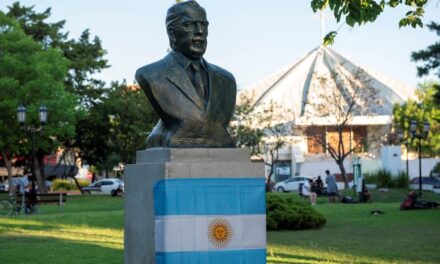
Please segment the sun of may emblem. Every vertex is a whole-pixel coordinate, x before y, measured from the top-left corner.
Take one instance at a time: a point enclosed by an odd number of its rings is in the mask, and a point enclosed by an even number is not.
[[[215,218],[209,223],[208,228],[208,236],[211,243],[213,245],[216,247],[221,248],[226,247],[230,242],[232,238],[233,234],[233,230],[231,225],[226,219],[222,218]]]

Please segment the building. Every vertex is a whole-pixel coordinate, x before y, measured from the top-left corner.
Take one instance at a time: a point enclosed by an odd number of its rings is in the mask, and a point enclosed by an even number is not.
[[[290,159],[293,163],[294,156],[298,156],[298,150],[308,158],[325,154],[332,147],[337,149],[340,142],[345,152],[353,149],[357,152],[377,152],[380,146],[386,141],[392,125],[392,110],[394,104],[401,104],[410,98],[414,98],[415,87],[411,87],[386,77],[381,74],[360,65],[346,58],[332,49],[323,46],[319,46],[311,51],[298,61],[264,78],[260,81],[239,92],[238,103],[243,96],[251,98],[253,111],[257,111],[272,102],[279,106],[279,111],[289,112],[288,119],[278,121],[293,125],[293,133],[290,141],[294,148],[291,147]],[[341,130],[342,142],[338,139]]]

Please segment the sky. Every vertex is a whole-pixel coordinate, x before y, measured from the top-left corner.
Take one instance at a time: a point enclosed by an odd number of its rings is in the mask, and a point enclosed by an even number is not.
[[[208,48],[204,57],[209,62],[220,66],[233,73],[241,90],[301,58],[321,43],[321,22],[319,14],[314,14],[310,6],[310,0],[276,0],[270,1],[252,0],[227,0],[217,1],[199,0],[200,5],[206,9],[209,22]],[[69,36],[77,38],[86,29],[90,29],[91,34],[98,36],[107,52],[106,58],[111,66],[97,76],[107,82],[125,80],[129,83],[133,83],[135,70],[142,66],[159,60],[165,56],[169,46],[165,26],[166,11],[175,1],[171,0],[24,0],[20,3],[26,6],[35,6],[35,11],[44,11],[48,6],[52,8],[51,22],[66,20],[65,31],[69,31]],[[336,23],[329,10],[324,13],[324,32],[339,29],[333,49],[354,62],[409,85],[415,86],[424,80],[417,77],[416,64],[409,59],[411,52],[423,49],[437,41],[438,37],[426,27],[414,29],[409,27],[399,29],[398,22],[408,10],[407,8],[388,8],[374,23],[354,28]],[[427,7],[423,22],[440,21],[440,0],[431,0]],[[16,1],[2,0],[0,4],[0,10],[6,12],[8,6]]]

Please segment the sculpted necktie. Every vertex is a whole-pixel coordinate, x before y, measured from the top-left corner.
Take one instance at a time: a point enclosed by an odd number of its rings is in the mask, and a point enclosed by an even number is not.
[[[204,99],[204,91],[205,91],[204,87],[204,83],[202,77],[202,72],[201,65],[198,63],[193,63],[191,64],[193,71],[194,69],[193,83],[195,87],[196,91],[200,98]]]

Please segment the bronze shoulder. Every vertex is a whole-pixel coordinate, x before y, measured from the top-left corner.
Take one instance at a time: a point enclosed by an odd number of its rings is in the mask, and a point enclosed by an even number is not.
[[[151,78],[154,78],[166,69],[166,63],[162,60],[155,62],[144,66],[138,69],[135,74],[135,78],[138,83],[142,86],[142,83],[146,81],[151,80]]]
[[[214,71],[218,74],[222,76],[230,81],[235,83],[235,79],[232,73],[231,73],[225,69],[222,68],[216,65],[210,63],[206,63],[208,64],[210,69]]]

